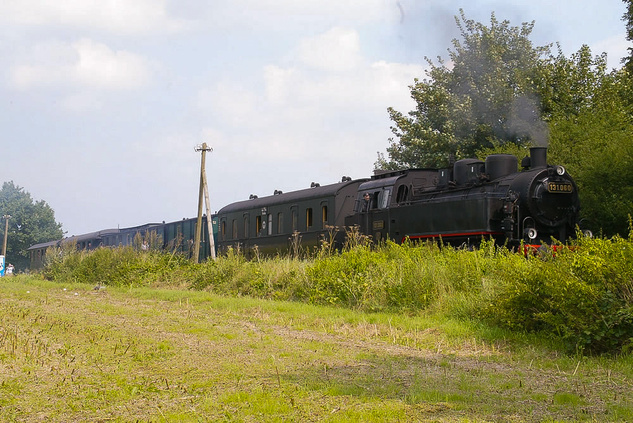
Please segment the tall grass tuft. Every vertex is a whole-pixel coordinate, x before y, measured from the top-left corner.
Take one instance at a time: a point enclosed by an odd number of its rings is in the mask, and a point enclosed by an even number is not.
[[[46,279],[67,282],[76,282],[92,284],[103,286],[129,286],[156,285],[169,281],[173,284],[180,273],[188,268],[190,263],[181,256],[166,253],[156,250],[140,251],[130,246],[115,248],[99,248],[93,251],[77,250],[74,245],[65,245],[60,248],[52,248],[47,251],[43,275]]]

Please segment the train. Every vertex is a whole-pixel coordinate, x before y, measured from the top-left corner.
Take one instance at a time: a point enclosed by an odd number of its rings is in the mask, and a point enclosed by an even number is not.
[[[376,243],[389,239],[398,243],[410,240],[438,240],[451,245],[476,246],[483,239],[492,239],[511,248],[523,245],[539,246],[554,239],[565,243],[583,223],[579,220],[580,204],[577,185],[563,166],[548,164],[546,147],[531,147],[529,155],[522,160],[520,170],[517,156],[505,154],[491,154],[483,160],[467,159],[457,160],[451,167],[440,169],[409,169],[393,171],[376,171],[370,178],[356,179],[343,176],[339,182],[322,186],[313,182],[308,188],[285,193],[276,189],[272,195],[261,197],[251,195],[249,199],[227,205],[212,215],[213,247],[208,239],[201,239],[201,260],[208,258],[212,247],[221,254],[231,249],[270,255],[291,251],[299,243],[304,248],[318,247],[325,240],[338,249],[344,244],[347,233],[343,228],[355,228],[358,234],[371,238]],[[157,233],[164,247],[190,254],[194,238],[196,218],[167,223],[148,224],[132,228],[106,230],[67,239],[78,244],[78,248],[95,248],[101,246],[131,245],[136,234]],[[30,247],[32,266],[38,267],[47,248],[61,241],[54,241]],[[203,234],[207,234],[206,219],[203,219]]]
[[[67,237],[63,239],[40,243],[31,246],[27,249],[30,259],[30,270],[40,270],[45,264],[45,257],[50,248],[60,248],[65,245],[69,245],[81,250],[92,250],[103,247],[110,248],[131,246],[140,249],[158,249],[186,255],[192,257],[197,222],[197,218],[184,218],[184,219],[172,222],[150,223],[132,227],[104,229],[89,233]],[[211,255],[212,244],[209,239],[207,221],[203,218],[201,235],[199,256],[205,259]]]

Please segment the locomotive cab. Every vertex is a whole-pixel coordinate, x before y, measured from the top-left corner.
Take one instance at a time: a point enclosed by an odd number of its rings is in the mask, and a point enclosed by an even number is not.
[[[409,169],[398,171],[376,172],[370,180],[359,185],[357,193],[354,214],[346,217],[346,227],[358,226],[361,233],[371,236],[378,241],[387,237],[399,236],[401,230],[399,226],[400,219],[398,209],[406,208],[417,201],[426,193],[437,191],[440,180],[439,170],[434,169]]]
[[[442,176],[447,181],[449,173],[444,169],[440,171],[433,169],[409,169],[407,170],[396,171],[390,172],[376,171],[375,175],[368,181],[360,185],[358,189],[355,210],[358,213],[365,211],[395,207],[409,203],[420,197],[423,193],[435,190],[440,186]],[[366,204],[365,193],[370,195],[368,208]]]
[[[389,207],[394,186],[395,183],[398,177],[390,177],[377,180],[371,180],[360,185],[357,194],[356,202],[354,211],[357,213],[362,213],[377,209],[385,209]]]

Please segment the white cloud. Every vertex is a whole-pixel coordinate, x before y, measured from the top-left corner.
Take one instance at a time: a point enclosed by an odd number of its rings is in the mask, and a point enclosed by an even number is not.
[[[71,94],[62,99],[61,104],[62,108],[65,110],[76,113],[81,113],[87,111],[93,111],[102,110],[104,106],[103,101],[97,96],[92,95],[91,93],[82,92]]]
[[[381,103],[386,103],[391,107],[404,111],[414,106],[413,101],[410,97],[410,91],[408,87],[414,83],[414,78],[420,78],[424,76],[425,68],[419,64],[412,64],[390,63],[383,61],[372,63],[369,73],[370,79],[369,84],[380,88],[375,91],[366,91],[377,101]]]
[[[79,60],[75,65],[75,71],[76,79],[85,85],[102,88],[133,88],[144,85],[150,80],[149,66],[146,60],[139,56],[123,50],[115,51],[104,45],[87,39],[83,39],[73,44],[79,55]]]
[[[215,0],[209,3],[206,19],[210,25],[230,30],[266,30],[285,31],[304,30],[306,26],[326,28],[335,25],[351,25],[360,26],[379,21],[395,21],[399,15],[399,10],[395,1],[387,0],[238,0]],[[200,9],[198,14],[203,14]]]
[[[391,18],[399,12],[395,3],[388,0],[218,0],[209,1],[184,0],[6,0],[0,3],[0,23],[11,25],[38,27],[58,27],[97,30],[120,34],[172,33],[193,29],[219,29],[223,31],[288,30],[304,29],[307,23],[328,25],[352,22],[359,25]]]
[[[269,65],[264,67],[264,78],[266,94],[266,99],[272,104],[280,104],[286,101],[288,97],[292,95],[293,93],[289,91],[289,87],[286,81],[293,78],[296,70],[292,68],[285,69],[275,65]]]
[[[319,36],[307,39],[301,41],[297,53],[302,63],[311,67],[327,71],[348,71],[357,67],[362,59],[360,55],[360,40],[357,32],[351,29],[341,28],[334,28]]]
[[[629,56],[628,48],[633,46],[633,44],[626,39],[626,33],[622,33],[618,35],[601,41],[590,46],[593,54],[596,55],[606,52],[607,53],[608,65],[611,68],[621,68],[621,59]]]
[[[35,46],[27,59],[22,60],[27,63],[15,64],[9,71],[9,79],[12,86],[24,90],[40,86],[64,86],[68,85],[87,88],[114,90],[137,88],[147,84],[151,78],[150,64],[147,60],[133,53],[122,50],[113,50],[105,44],[98,43],[89,39],[82,39],[71,44],[56,42],[48,42]]]
[[[315,74],[308,69],[299,67],[285,68],[274,65],[265,66],[264,79],[266,83],[266,100],[270,106],[288,109],[294,109],[306,107],[313,107],[336,113],[364,113],[377,107],[384,111],[389,106],[397,108],[412,106],[408,86],[412,84],[414,79],[423,75],[424,68],[419,65],[392,63],[381,61],[370,63],[359,61],[356,66],[350,68],[345,72],[327,72]]]
[[[385,113],[388,106],[407,109],[413,106],[408,87],[415,78],[423,75],[424,68],[416,64],[389,63],[385,61],[369,62],[362,57],[358,48],[358,36],[355,31],[337,28],[318,36],[299,42],[299,48],[295,51],[296,57],[287,61],[295,64],[286,67],[276,64],[267,65],[261,70],[264,87],[260,90],[251,90],[236,81],[229,82],[225,81],[203,91],[199,94],[198,105],[201,109],[210,111],[220,120],[227,123],[240,125],[244,123],[261,127],[272,122],[313,119],[322,117],[335,119],[342,116],[370,114],[377,110]],[[338,59],[346,52],[353,59]],[[319,63],[323,66],[315,70]]]
[[[384,11],[385,7],[390,6],[390,2],[383,0],[305,0],[301,1],[291,0],[232,0],[230,1],[238,6],[259,11],[273,11],[290,15],[308,14],[317,15],[322,15],[330,17],[335,16],[339,16],[346,19],[377,19]]]
[[[184,25],[182,21],[171,19],[166,12],[166,0],[25,0],[13,1],[0,2],[0,22],[12,24],[38,26],[69,26],[83,28],[98,29],[122,33],[139,33],[155,31],[168,32],[180,30]]]
[[[358,33],[349,29],[335,28],[318,36],[299,41],[291,56],[284,58],[283,63],[270,64],[262,68],[262,87],[250,89],[239,81],[225,81],[200,92],[197,105],[212,119],[207,130],[217,141],[209,144],[218,146],[217,154],[228,159],[230,164],[219,164],[228,175],[236,171],[236,165],[243,172],[263,172],[263,163],[276,163],[274,170],[268,169],[265,174],[268,181],[261,181],[262,186],[274,185],[282,188],[279,174],[294,172],[298,175],[331,175],[331,183],[343,173],[367,177],[376,158],[376,152],[386,149],[390,133],[387,107],[392,106],[405,112],[415,107],[408,88],[415,78],[424,75],[422,66],[380,61],[370,62],[361,55]],[[299,180],[285,181],[286,189]]]
[[[255,125],[256,121],[255,113],[257,112],[259,99],[256,93],[252,92],[236,82],[221,82],[210,88],[201,90],[198,94],[197,103],[197,108],[205,112],[208,112],[229,126],[240,127]]]

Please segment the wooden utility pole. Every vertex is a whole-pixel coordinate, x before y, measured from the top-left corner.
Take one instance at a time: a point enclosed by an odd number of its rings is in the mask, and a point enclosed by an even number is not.
[[[201,164],[200,183],[199,194],[198,211],[194,244],[194,251],[192,259],[197,263],[199,260],[200,248],[202,229],[202,223],[203,195],[205,200],[209,243],[211,258],[215,261],[215,249],[212,224],[211,213],[205,168],[206,164],[206,151],[214,151],[210,146],[209,148],[205,142],[200,146],[195,146],[195,152],[202,152],[201,157]]]
[[[207,182],[206,174],[206,170],[203,168],[202,173],[206,210],[207,224],[210,254],[211,257],[214,261],[216,258],[213,231],[210,203]]]
[[[4,215],[3,217],[5,220],[4,242],[3,245],[3,254],[1,255],[5,256],[5,261],[6,259],[7,242],[8,228],[8,220],[12,217],[9,215]]]

